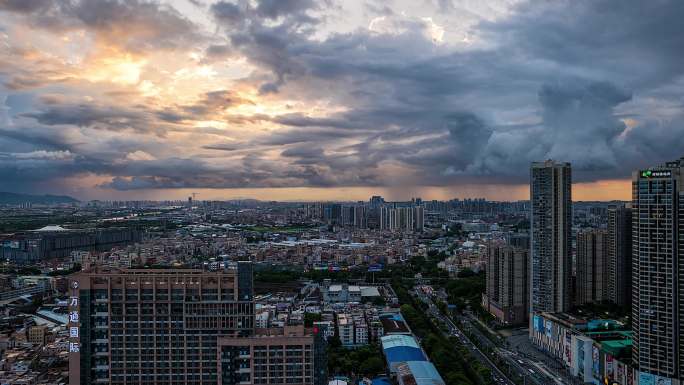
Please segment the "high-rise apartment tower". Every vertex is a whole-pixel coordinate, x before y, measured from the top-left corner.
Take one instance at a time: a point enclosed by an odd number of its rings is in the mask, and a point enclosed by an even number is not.
[[[600,303],[608,300],[608,232],[602,229],[585,229],[578,232],[577,237],[576,270],[576,304],[581,305],[592,303]]]
[[[684,158],[664,165],[634,172],[632,180],[633,195],[632,210],[632,294],[633,360],[639,371],[640,383],[668,383],[667,379],[672,379],[674,384],[681,384],[684,377],[684,325],[681,321],[684,311]]]
[[[609,207],[608,212],[608,297],[609,301],[622,307],[626,307],[631,305],[631,277],[632,243],[631,234],[632,219],[631,204],[626,206],[621,204]]]
[[[571,187],[571,167],[569,163],[550,161],[532,163],[530,181],[531,210],[530,215],[530,312],[564,312],[570,307],[571,299],[570,290],[571,268],[571,241],[570,237],[572,220]]]

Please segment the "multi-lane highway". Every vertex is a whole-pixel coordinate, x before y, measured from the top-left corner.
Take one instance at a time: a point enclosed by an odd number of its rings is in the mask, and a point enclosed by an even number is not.
[[[456,325],[450,317],[442,313],[429,296],[419,292],[411,291],[413,295],[428,305],[428,314],[448,327],[450,334],[458,339],[470,352],[475,358],[491,369],[495,383],[503,385],[512,385],[516,384],[477,346],[483,347],[497,355],[511,371],[517,373],[522,380],[523,385],[564,385],[577,383],[578,379],[561,372],[556,368],[551,369],[547,363],[521,351],[512,351],[496,345],[477,328],[473,324],[475,316],[469,313],[458,317],[459,324],[468,331],[469,335]],[[477,344],[472,341],[470,335],[476,340]]]
[[[477,347],[462,330],[460,330],[450,318],[442,314],[438,308],[428,296],[419,292],[411,291],[411,295],[418,297],[420,300],[428,305],[428,314],[448,327],[450,335],[458,338],[474,357],[487,367],[491,369],[492,375],[494,382],[503,385],[515,385],[515,383],[511,380]]]

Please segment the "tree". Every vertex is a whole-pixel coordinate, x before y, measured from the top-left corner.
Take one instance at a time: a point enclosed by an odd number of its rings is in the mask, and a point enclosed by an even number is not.
[[[472,269],[466,268],[457,273],[457,277],[460,278],[466,278],[470,277],[475,276],[475,274]]]
[[[320,313],[305,313],[304,316],[304,323],[305,327],[312,327],[314,322],[321,321],[322,317]]]
[[[367,377],[374,376],[380,373],[384,370],[384,361],[378,356],[373,356],[364,360],[361,364],[358,369],[359,373]]]

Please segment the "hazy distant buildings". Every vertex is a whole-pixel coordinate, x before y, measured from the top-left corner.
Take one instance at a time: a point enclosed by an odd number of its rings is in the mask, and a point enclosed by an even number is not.
[[[483,306],[503,324],[509,325],[525,323],[529,314],[528,269],[529,250],[521,249],[506,245],[492,245],[488,247],[486,271],[486,292],[483,296]]]
[[[368,219],[368,215],[366,206],[359,205],[353,207],[353,226],[357,228],[367,228]]]
[[[142,231],[135,228],[80,229],[66,229],[59,226],[48,226],[34,231],[28,231],[14,234],[4,238],[0,238],[0,259],[11,261],[18,264],[27,264],[47,259],[69,257],[72,251],[105,251],[117,246],[123,246],[139,242],[142,238]]]
[[[382,206],[385,202],[384,198],[381,196],[372,196],[369,201],[370,207],[372,208],[376,208]]]
[[[530,231],[531,235],[530,298],[530,308],[532,312],[546,311],[551,312],[564,312],[570,307],[571,249],[570,233],[572,220],[571,205],[571,167],[569,163],[561,163],[550,161],[532,163],[530,184],[531,206]]]
[[[608,231],[600,229],[586,229],[578,232],[577,237],[576,270],[576,304],[581,305],[592,303],[599,303],[608,301]]]
[[[632,268],[631,264],[632,256],[632,213],[630,204],[628,208],[623,205],[611,206],[608,210],[608,297],[609,301],[623,307],[631,305],[631,296]]]
[[[678,380],[674,383],[680,383],[684,378],[684,322],[684,275],[684,158],[674,162],[633,173],[632,242],[633,257],[632,262],[633,276],[632,289],[633,360],[640,370],[639,383],[670,383],[660,377]]]
[[[424,227],[424,206],[402,206],[398,207],[388,206],[384,206],[379,209],[380,219],[380,229],[396,231],[422,231]]]

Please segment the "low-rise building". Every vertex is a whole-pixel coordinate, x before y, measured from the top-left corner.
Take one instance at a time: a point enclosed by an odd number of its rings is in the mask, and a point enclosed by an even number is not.
[[[220,354],[219,383],[223,385],[277,384],[300,385],[324,385],[327,381],[325,349],[323,336],[306,329],[301,325],[281,328],[257,329],[255,336],[235,338],[219,338],[218,347]]]
[[[45,345],[48,341],[48,327],[45,325],[35,325],[27,328],[26,331],[26,338],[29,343],[36,345]]]
[[[637,383],[638,372],[631,364],[632,331],[624,330],[623,326],[612,320],[587,320],[563,313],[539,313],[532,316],[530,336],[531,340],[538,348],[555,357],[564,363],[570,373],[579,378],[583,383],[628,385]]]

